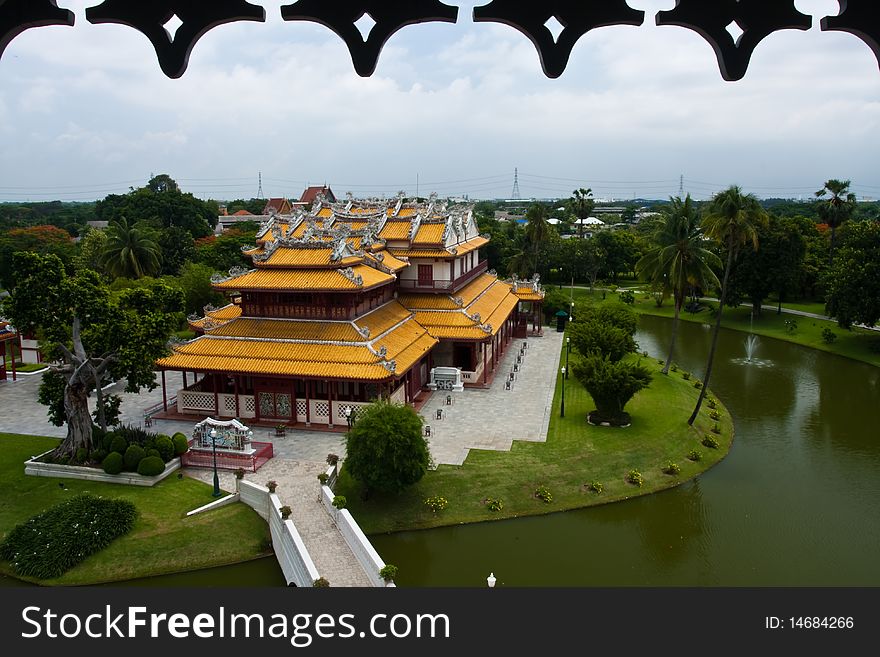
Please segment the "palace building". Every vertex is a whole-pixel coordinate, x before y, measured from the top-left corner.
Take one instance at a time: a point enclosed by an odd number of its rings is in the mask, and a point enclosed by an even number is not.
[[[237,268],[211,279],[214,286],[233,301],[221,309],[206,308],[206,316],[189,318],[197,338],[174,346],[171,355],[159,360],[165,413],[252,419],[258,422],[327,427],[342,426],[365,405],[380,397],[413,404],[423,392],[438,386],[441,372],[466,386],[488,386],[507,344],[514,338],[540,331],[540,307],[544,296],[536,277],[531,281],[500,281],[478,254],[489,239],[479,235],[470,205],[444,203],[433,197],[428,202],[386,201],[331,202],[320,194],[310,208],[266,216],[255,245],[243,250],[253,268]],[[169,372],[182,373],[175,405],[169,401]]]

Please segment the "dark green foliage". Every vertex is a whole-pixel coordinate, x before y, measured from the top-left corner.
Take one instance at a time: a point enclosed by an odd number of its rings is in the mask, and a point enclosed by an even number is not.
[[[630,290],[627,290],[620,292],[619,297],[620,301],[625,304],[629,305],[633,305],[635,302],[635,297],[634,293]]]
[[[138,474],[145,476],[156,476],[165,471],[165,463],[160,456],[145,456],[139,463],[137,467]]]
[[[574,322],[591,323],[595,322],[610,325],[622,330],[633,337],[638,329],[638,316],[633,309],[622,303],[609,303],[597,306],[589,305],[577,306]]]
[[[680,466],[676,463],[670,461],[662,470],[665,474],[670,475],[678,475],[681,470]]]
[[[835,342],[837,338],[837,336],[831,329],[826,327],[822,331],[822,338],[823,342],[827,344],[831,344]]]
[[[107,426],[114,426],[118,424],[121,413],[121,408],[122,398],[118,395],[113,394],[102,396],[102,400],[104,411],[104,419]],[[96,423],[100,421],[100,416],[98,408],[91,414]],[[96,438],[95,429],[101,429],[97,426],[93,428],[93,434],[92,438],[93,444],[100,444]]]
[[[145,449],[139,445],[134,444],[130,444],[124,454],[124,461],[125,469],[129,471],[136,471],[139,463],[145,456]]]
[[[157,435],[142,428],[137,426],[127,425],[123,425],[116,429],[117,435],[123,436],[129,444],[135,444],[144,447],[151,446]]]
[[[379,571],[379,575],[384,581],[388,582],[392,581],[397,575],[399,571],[398,567],[391,564],[387,564]]]
[[[859,323],[874,327],[880,320],[880,222],[859,222],[848,224],[842,231],[839,248],[835,255],[833,265],[825,279],[828,292],[827,303],[828,313],[834,317],[842,328],[848,328],[854,324]]]
[[[702,460],[702,456],[698,450],[695,449],[690,451],[687,457],[690,460],[696,462]]]
[[[57,505],[17,526],[8,534],[0,546],[0,558],[10,562],[16,574],[39,579],[48,579],[58,577],[91,555],[105,548],[116,538],[132,530],[138,512],[131,502],[123,500],[112,500],[84,494]]]
[[[155,446],[164,462],[167,462],[174,458],[175,453],[175,449],[171,438],[166,435],[158,435],[155,441]]]
[[[330,585],[329,581],[325,578],[321,577],[313,581],[313,587],[329,587]]]
[[[145,458],[152,456],[157,457],[161,459],[161,456],[158,450],[154,448],[150,448],[145,451]]]
[[[627,331],[610,324],[596,321],[586,323],[576,322],[571,328],[571,342],[574,349],[583,355],[590,355],[597,354],[609,357],[614,362],[620,361],[627,354],[636,352],[638,345]]]
[[[644,367],[637,364],[613,361],[606,357],[592,355],[575,364],[572,371],[577,379],[591,395],[597,407],[594,420],[616,424],[626,423],[627,418],[623,409],[636,393],[648,386],[651,380],[651,373]]]
[[[49,421],[56,426],[63,426],[67,420],[64,404],[63,396],[66,383],[64,377],[59,373],[50,370],[43,375],[38,395],[38,399],[39,403],[48,407],[47,414]]]
[[[112,451],[102,460],[102,466],[105,473],[113,475],[121,473],[124,465],[123,455],[116,451]]]
[[[427,470],[430,459],[427,443],[422,434],[422,418],[410,407],[381,401],[368,406],[360,415],[346,438],[347,455],[344,466],[351,475],[365,485],[368,491],[373,490],[391,493],[396,493],[421,479]]]
[[[81,447],[77,449],[75,454],[74,461],[75,463],[80,464],[86,463],[89,457],[89,452],[85,448]]]
[[[117,452],[121,454],[124,454],[128,447],[128,441],[121,435],[115,433],[113,434],[108,434],[108,436],[112,436],[111,441],[109,447],[109,452]]]
[[[173,435],[172,439],[174,450],[175,455],[179,456],[187,452],[189,448],[188,439],[184,434],[178,432]]]
[[[102,463],[107,456],[108,452],[102,448],[92,450],[89,456],[90,460],[96,463]]]

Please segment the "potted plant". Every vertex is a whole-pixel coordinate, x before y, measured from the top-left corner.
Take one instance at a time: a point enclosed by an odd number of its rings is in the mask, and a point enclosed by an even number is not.
[[[332,504],[337,510],[341,510],[345,508],[347,504],[347,500],[345,496],[338,495],[333,498]]]
[[[279,508],[279,512],[281,513],[282,520],[287,520],[291,514],[292,510],[290,506],[285,505]]]
[[[245,472],[244,468],[240,467],[235,470],[234,474],[236,479],[239,480],[243,479]]]
[[[314,580],[313,585],[313,587],[329,587],[330,585],[329,581],[326,578],[322,577],[317,578],[319,579]]]
[[[327,455],[326,462],[330,465],[335,465],[337,464],[339,460],[339,456],[335,454],[331,453]]]
[[[379,572],[379,576],[387,583],[391,583],[396,576],[398,572],[398,567],[391,564],[386,564]]]
[[[277,482],[273,480],[271,480],[266,483],[266,487],[267,487],[270,493],[274,493],[276,490],[277,486]]]
[[[286,432],[286,425],[282,424],[279,424],[275,426],[275,435],[278,436],[284,436]]]
[[[329,476],[327,473],[323,472],[319,474],[318,473],[317,477],[321,485],[326,485],[329,480]]]

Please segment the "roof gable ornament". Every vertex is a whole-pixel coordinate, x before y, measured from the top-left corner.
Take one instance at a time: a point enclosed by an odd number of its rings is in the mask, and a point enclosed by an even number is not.
[[[464,306],[464,303],[462,297],[458,296],[454,296],[456,297],[451,297],[451,299],[456,306],[460,307],[460,308]]]
[[[422,219],[422,213],[416,213],[413,217],[411,221],[411,226],[408,238],[411,243],[413,241],[421,225]]]
[[[359,287],[363,287],[363,279],[361,275],[355,275],[351,267],[347,267],[342,269],[337,269],[338,274],[339,273],[350,281],[355,285]]]
[[[491,335],[494,329],[493,329],[492,325],[487,323],[488,324],[481,324],[479,328],[484,332],[487,334]]]
[[[539,283],[540,281],[540,275],[537,273],[535,273],[531,281],[532,288],[534,292],[540,292],[540,287]]]
[[[388,361],[384,361],[381,363],[384,368],[392,374],[396,372],[397,365],[395,360]]]
[[[365,340],[369,339],[370,335],[370,329],[366,326],[358,327],[360,326],[355,325],[356,330]]]

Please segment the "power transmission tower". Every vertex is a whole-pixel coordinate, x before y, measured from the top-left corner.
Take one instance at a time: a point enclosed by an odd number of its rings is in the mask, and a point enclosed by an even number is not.
[[[680,177],[680,182],[678,194],[679,198],[683,198],[684,196],[684,180],[683,173]]]
[[[257,195],[257,197],[255,198],[262,199],[264,196],[262,185],[262,180],[261,173],[260,171],[258,175],[259,177],[259,185]]]
[[[521,197],[519,185],[518,180],[518,168],[515,168],[515,174],[513,188],[511,196],[511,199],[515,200],[519,200]]]

